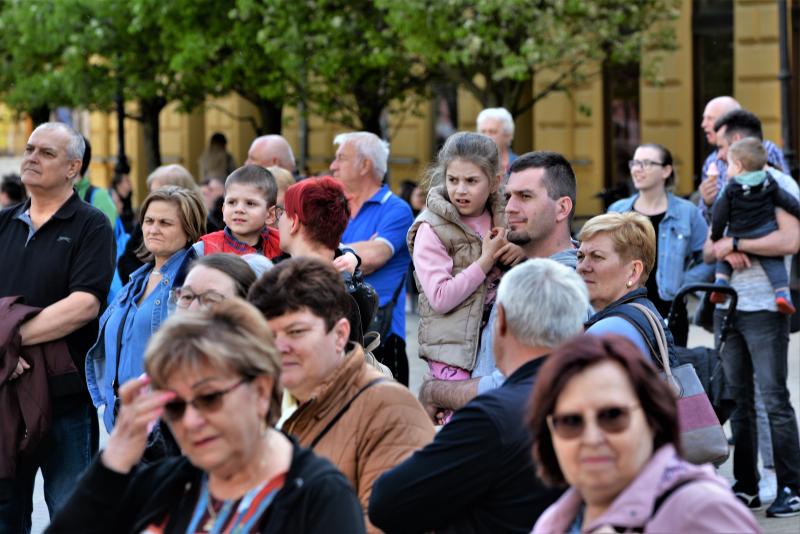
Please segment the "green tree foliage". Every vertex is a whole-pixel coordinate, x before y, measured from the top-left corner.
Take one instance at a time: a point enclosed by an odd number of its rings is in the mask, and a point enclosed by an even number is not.
[[[386,22],[386,9],[380,7],[372,0],[272,0],[265,2],[254,0],[237,0],[237,12],[240,17],[255,18],[262,27],[256,40],[264,54],[278,62],[274,66],[288,85],[287,91],[292,102],[302,102],[308,111],[340,124],[381,134],[381,115],[390,103],[408,107],[414,98],[426,90],[428,79],[427,71],[400,44],[399,36]]]
[[[170,67],[170,59],[175,52],[175,43],[165,29],[171,22],[166,16],[169,2],[158,0],[6,0],[0,13],[0,41],[4,55],[0,75],[0,87],[4,101],[17,111],[34,114],[37,110],[44,120],[47,115],[46,110],[60,105],[108,111],[112,109],[116,94],[120,92],[125,100],[138,103],[139,112],[129,116],[143,123],[146,159],[145,168],[152,169],[161,164],[159,114],[169,102],[186,99],[190,93],[199,100],[205,89],[192,78],[179,76]]]
[[[21,0],[7,0],[1,4],[0,19],[0,84],[4,102],[17,112],[30,114],[37,124],[48,119],[50,109],[59,106],[73,106],[82,105],[102,99],[98,86],[102,79],[102,70],[98,65],[87,62],[80,32],[80,22],[90,16],[85,5],[74,0],[25,2]]]
[[[376,4],[386,10],[389,27],[401,38],[403,44],[427,69],[438,77],[461,84],[485,106],[504,106],[516,116],[530,108],[540,99],[554,91],[569,91],[600,73],[604,62],[619,63],[638,61],[642,50],[667,50],[675,47],[673,28],[662,23],[674,20],[678,13],[679,0],[375,0]],[[531,94],[524,90],[537,75],[547,82]],[[646,64],[642,72],[648,72]]]
[[[164,17],[170,22],[163,27],[167,37],[176,49],[169,61],[170,69],[186,84],[192,83],[199,90],[183,92],[181,101],[184,108],[189,109],[204,103],[206,96],[224,96],[234,91],[253,104],[259,111],[259,121],[254,117],[234,117],[238,119],[250,121],[257,133],[280,133],[283,104],[289,100],[288,88],[280,59],[281,46],[269,52],[258,45],[258,38],[264,27],[263,20],[249,9],[237,9],[237,0],[173,0],[164,4]]]
[[[205,102],[208,96],[222,96],[234,90],[259,108],[261,132],[279,132],[282,108],[287,104],[352,128],[382,133],[381,116],[390,105],[409,110],[425,94],[430,81],[437,79],[462,84],[485,105],[504,105],[517,116],[551,91],[569,91],[599,72],[604,63],[622,63],[638,60],[642,50],[664,50],[675,45],[669,22],[677,16],[677,0],[104,0],[0,0],[0,91],[5,102],[18,111],[45,118],[50,108],[62,106],[112,110],[115,95],[121,92],[126,101],[139,103],[136,118],[144,123],[148,169],[160,164],[158,115],[169,102],[180,102],[186,111]],[[532,95],[526,89],[535,76],[540,82]],[[642,71],[653,70],[650,63]]]

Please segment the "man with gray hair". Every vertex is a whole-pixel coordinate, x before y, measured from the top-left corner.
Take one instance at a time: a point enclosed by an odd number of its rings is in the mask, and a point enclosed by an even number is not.
[[[512,116],[508,110],[499,106],[498,108],[487,108],[481,111],[476,120],[477,131],[492,138],[495,142],[499,151],[501,167],[507,175],[511,164],[517,157],[511,149],[511,145],[514,135],[515,124]]]
[[[290,145],[286,139],[280,135],[274,134],[257,137],[253,142],[249,148],[247,160],[244,165],[258,165],[265,168],[276,166],[283,168],[294,174],[296,169],[296,164],[294,155]]]
[[[497,318],[494,324],[494,351],[498,366],[508,378],[501,387],[476,397],[455,414],[450,422],[441,429],[431,444],[416,452],[406,461],[382,475],[373,486],[369,509],[370,521],[379,528],[397,532],[451,531],[456,532],[529,532],[539,515],[557,498],[561,491],[546,488],[536,477],[531,455],[531,439],[523,423],[524,414],[537,373],[549,353],[560,344],[581,333],[589,302],[587,289],[575,271],[550,259],[532,259],[511,269],[501,280],[496,297]]]
[[[334,160],[330,166],[333,177],[341,182],[349,198],[351,217],[341,241],[356,252],[361,259],[361,268],[367,281],[379,295],[378,320],[372,325],[381,335],[381,346],[373,351],[376,358],[390,369],[397,380],[407,386],[409,378],[408,362],[405,350],[405,278],[411,261],[406,242],[406,236],[413,221],[413,216],[409,205],[393,193],[383,181],[388,166],[389,144],[371,132],[352,132],[338,135],[333,141],[338,147]]]
[[[86,353],[97,337],[97,315],[107,297],[114,270],[113,234],[106,215],[82,200],[72,186],[80,172],[85,146],[83,137],[70,126],[60,123],[45,123],[34,130],[27,142],[21,164],[21,178],[30,195],[29,201],[0,213],[0,315],[6,340],[18,339],[0,347],[0,394],[0,532],[30,532],[32,497],[36,472],[42,468],[45,499],[51,516],[69,493],[81,472],[88,466],[97,448],[97,419],[87,391],[83,372]],[[17,443],[9,443],[18,429],[23,429]],[[15,415],[21,410],[25,415],[25,427]],[[15,456],[22,446],[28,447],[26,456]],[[28,445],[27,440],[39,438],[35,445]],[[61,370],[50,377],[48,370]]]

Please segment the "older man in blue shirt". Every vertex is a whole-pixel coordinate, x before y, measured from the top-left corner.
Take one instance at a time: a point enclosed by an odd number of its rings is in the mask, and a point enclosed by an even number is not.
[[[407,203],[392,193],[388,186],[382,182],[387,169],[389,150],[389,144],[374,134],[367,132],[354,132],[338,135],[333,142],[338,146],[335,158],[330,167],[333,177],[341,182],[350,200],[351,219],[342,237],[343,243],[355,250],[362,260],[361,267],[366,276],[366,281],[374,287],[379,296],[380,314],[391,315],[391,323],[378,349],[374,350],[375,356],[388,367],[399,382],[408,385],[409,370],[405,347],[405,277],[411,260],[406,243],[406,235],[413,221],[413,215]]]

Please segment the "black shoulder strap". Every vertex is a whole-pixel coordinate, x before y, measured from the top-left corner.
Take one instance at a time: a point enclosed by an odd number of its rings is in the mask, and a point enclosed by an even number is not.
[[[661,506],[677,491],[681,488],[691,483],[696,482],[695,480],[684,480],[671,488],[657,498],[654,502],[653,509],[650,516],[647,520],[644,526],[637,527],[629,529],[625,529],[621,527],[614,527],[615,532],[630,532],[641,533],[645,532],[646,526],[655,516],[658,512]]]
[[[97,188],[93,185],[91,184],[90,183],[87,189],[84,193],[83,199],[82,200],[87,203],[91,204],[92,199],[94,192]]]
[[[392,298],[390,302],[392,303],[396,303],[398,299],[401,290],[405,282],[406,275],[402,275],[400,282],[393,294]]]
[[[662,505],[676,492],[681,488],[687,485],[698,481],[692,479],[688,480],[685,480],[679,483],[668,490],[662,494],[655,500],[653,510],[651,514],[650,519],[652,519],[657,513]]]
[[[369,382],[356,392],[354,396],[347,401],[334,416],[323,429],[310,443],[308,448],[313,449],[318,443],[335,425],[338,421],[346,412],[357,398],[366,390],[375,385],[390,380],[386,377],[378,377]]]

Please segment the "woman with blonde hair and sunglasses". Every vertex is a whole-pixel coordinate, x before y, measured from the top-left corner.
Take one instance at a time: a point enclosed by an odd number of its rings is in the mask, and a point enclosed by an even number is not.
[[[656,370],[627,338],[614,335],[595,336],[584,334],[556,349],[542,366],[531,399],[528,424],[534,440],[533,453],[539,476],[549,485],[571,488],[540,517],[533,529],[533,533],[648,532],[761,532],[750,511],[734,496],[727,481],[716,474],[711,465],[695,466],[682,458],[675,396]]]
[[[178,314],[170,318],[150,340],[145,358],[146,375],[130,381],[120,389],[121,406],[117,423],[105,448],[83,476],[72,495],[53,520],[49,532],[147,532],[151,533],[246,532],[272,533],[293,532],[364,532],[364,525],[359,503],[349,483],[332,465],[273,428],[280,411],[280,361],[270,329],[258,310],[235,296],[202,311]],[[149,428],[161,417],[167,422],[185,456],[167,458],[146,466],[139,465]]]

